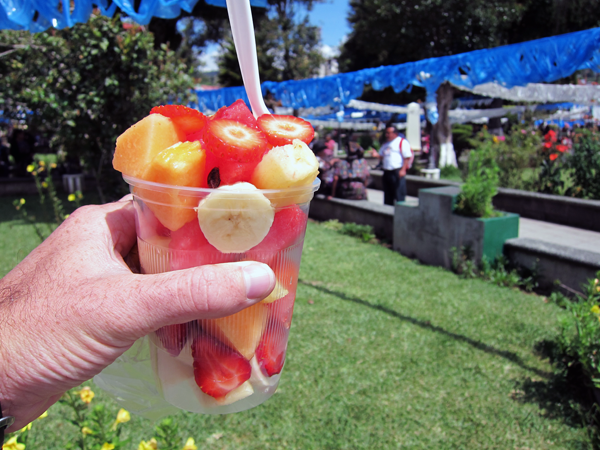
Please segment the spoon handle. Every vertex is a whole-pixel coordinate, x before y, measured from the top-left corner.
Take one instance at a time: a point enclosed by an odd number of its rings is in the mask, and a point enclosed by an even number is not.
[[[264,114],[270,114],[264,102],[260,85],[254,30],[249,0],[226,0],[227,8],[237,55],[246,92],[248,96],[253,113],[256,118]]]

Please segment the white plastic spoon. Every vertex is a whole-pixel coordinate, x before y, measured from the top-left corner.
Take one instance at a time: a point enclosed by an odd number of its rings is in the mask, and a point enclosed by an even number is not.
[[[258,66],[254,31],[249,0],[226,0],[228,13],[237,55],[246,92],[248,96],[253,114],[257,118],[262,115],[269,113],[262,96]]]

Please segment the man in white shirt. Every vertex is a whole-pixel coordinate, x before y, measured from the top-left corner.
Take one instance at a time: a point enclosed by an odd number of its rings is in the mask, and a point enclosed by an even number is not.
[[[407,191],[405,176],[413,156],[410,144],[405,138],[400,137],[396,128],[392,126],[388,126],[385,131],[386,143],[381,146],[379,153],[382,160],[383,177],[384,203],[388,205],[393,205],[397,202],[401,202],[405,201]]]

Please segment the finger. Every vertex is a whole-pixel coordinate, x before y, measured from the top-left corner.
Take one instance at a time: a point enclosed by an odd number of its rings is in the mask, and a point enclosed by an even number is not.
[[[105,205],[107,211],[105,218],[109,231],[111,235],[115,251],[124,258],[133,247],[137,241],[135,222],[135,211],[132,200],[132,195],[124,196],[120,201]]]
[[[130,275],[118,284],[110,280],[113,301],[106,305],[102,313],[104,325],[114,336],[124,339],[124,343],[140,338],[163,326],[205,318],[210,319],[231,315],[263,299],[270,294],[275,285],[275,277],[273,271],[266,264],[250,261],[203,266],[189,269],[150,275]]]
[[[133,195],[131,194],[127,194],[119,200],[117,201],[120,202],[129,202],[133,201]]]

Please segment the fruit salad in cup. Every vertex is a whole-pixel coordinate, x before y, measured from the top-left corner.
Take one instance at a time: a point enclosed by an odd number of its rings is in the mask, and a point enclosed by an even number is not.
[[[263,115],[256,120],[243,101],[239,100],[210,117],[180,104],[154,107],[150,114],[124,132],[117,140],[113,163],[114,168],[122,173],[134,196],[140,265],[143,273],[157,273],[210,264],[238,261],[259,261],[268,264],[276,275],[276,285],[272,293],[262,301],[233,315],[217,319],[204,319],[160,328],[150,338],[152,361],[159,391],[168,402],[184,410],[212,414],[237,412],[259,405],[274,393],[284,364],[298,278],[298,274],[310,200],[318,187],[318,162],[308,145],[315,135],[312,126],[302,119],[292,116]]]

